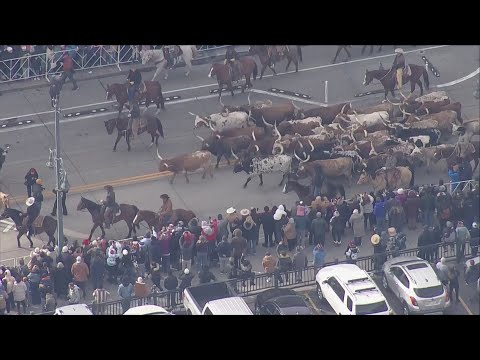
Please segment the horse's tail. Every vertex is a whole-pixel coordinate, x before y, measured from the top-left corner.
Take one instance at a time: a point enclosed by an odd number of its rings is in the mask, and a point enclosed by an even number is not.
[[[253,80],[255,81],[258,73],[258,68],[256,63],[254,60],[253,76]]]
[[[156,118],[155,119],[157,125],[157,129],[160,134],[163,139],[164,137],[163,127],[160,120],[161,119]]]
[[[423,77],[425,85],[425,87],[428,91],[429,89],[429,79],[428,72],[424,67],[423,70]]]
[[[297,54],[299,58],[300,62],[303,62],[303,57],[302,53],[301,46],[297,45]]]

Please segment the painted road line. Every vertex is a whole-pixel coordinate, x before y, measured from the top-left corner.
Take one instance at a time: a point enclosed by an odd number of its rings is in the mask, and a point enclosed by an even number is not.
[[[441,88],[450,86],[455,85],[462,82],[467,80],[479,74],[480,72],[480,68],[478,68],[478,69],[468,75],[465,76],[459,79],[446,83],[438,85],[437,85],[434,87]]]
[[[311,99],[311,96],[297,92],[286,90],[274,88],[270,88],[268,91],[270,92],[283,94],[284,95],[306,99]]]
[[[15,223],[12,222],[7,220],[0,220],[0,224],[1,223],[6,225],[4,231],[3,229],[3,233],[5,233],[12,229],[15,230],[16,230]]]
[[[320,106],[326,106],[326,104],[324,103],[317,102],[300,98],[283,94],[270,92],[268,91],[253,89],[251,89],[250,92],[256,93],[283,98],[291,100]]]
[[[348,61],[350,62],[322,65],[303,69],[299,69],[298,73],[299,72],[313,71],[316,70],[333,67],[346,65],[359,62],[362,62],[395,56],[395,54],[385,54],[387,55],[382,55],[352,60]],[[201,85],[165,91],[164,90],[163,94],[167,94],[186,91],[199,89],[209,87],[218,86],[218,83],[212,83],[210,84]],[[102,102],[83,105],[62,109],[62,111],[66,111],[73,110],[84,107],[97,106],[109,104],[116,103],[116,101],[105,101],[107,102]],[[405,52],[406,54],[431,50],[452,46],[453,45],[440,45],[430,47],[411,50]],[[25,117],[29,117],[33,116],[46,114],[53,113],[53,110],[48,111],[30,114],[16,116],[16,118]],[[295,71],[294,70],[287,72],[281,72],[276,75],[277,76],[296,73]],[[264,76],[264,78],[273,77],[273,74],[269,74]],[[0,119],[0,122],[7,119],[9,118]]]
[[[460,296],[459,298],[460,302],[466,311],[469,315],[474,315],[464,301]]]

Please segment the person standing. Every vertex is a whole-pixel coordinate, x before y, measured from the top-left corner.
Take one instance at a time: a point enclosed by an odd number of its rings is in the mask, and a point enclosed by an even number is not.
[[[358,258],[359,250],[354,240],[351,240],[348,245],[345,252],[346,259],[347,263],[356,264],[356,262]]]
[[[272,274],[275,272],[275,268],[276,262],[274,258],[268,250],[262,260],[262,265],[266,274]],[[271,276],[269,276],[266,281],[269,282],[271,281]]]
[[[217,246],[217,251],[219,258],[220,272],[224,275],[227,271],[226,266],[232,253],[232,247],[230,243],[228,241],[228,237],[229,236],[225,235]]]
[[[334,211],[332,218],[330,219],[330,223],[332,235],[333,242],[336,246],[341,245],[342,230],[344,225],[342,224],[342,220],[338,211]]]
[[[139,305],[143,305],[145,303],[144,300],[149,294],[149,292],[146,284],[143,278],[144,277],[138,277],[134,285],[134,295],[135,297],[140,299],[139,304]]]
[[[264,247],[272,247],[274,244],[273,238],[274,228],[274,222],[273,215],[270,211],[269,207],[265,205],[264,210],[264,211],[260,216],[260,221],[262,225],[264,236],[264,243],[261,245]]]
[[[9,299],[9,297],[7,293],[4,289],[0,282],[0,315],[4,315],[7,306],[7,302]],[[13,297],[12,294],[11,296]]]
[[[459,282],[458,278],[459,276],[459,272],[456,267],[457,266],[452,266],[448,268],[449,289],[450,298],[452,299],[452,303],[454,301],[453,294],[453,290],[455,290],[456,300],[458,303],[459,301]]]
[[[257,226],[250,215],[245,219],[241,228],[242,232],[242,235],[246,238],[247,242],[247,249],[248,253],[252,255],[256,255],[255,240],[256,226]]]
[[[128,277],[123,277],[121,281],[121,283],[118,288],[118,295],[121,299],[121,303],[123,312],[124,314],[130,307],[131,300],[134,294],[134,288],[130,281],[129,281]]]
[[[369,224],[370,228],[370,230],[373,230],[374,215],[373,214],[374,207],[373,203],[374,201],[373,197],[365,192],[362,197],[361,203],[360,203],[363,215],[363,217],[365,232],[367,229],[367,224]]]
[[[235,265],[238,270],[240,267],[240,259],[242,255],[246,251],[247,247],[247,241],[242,235],[242,231],[238,228],[233,231],[233,237],[231,243],[231,244],[233,251],[233,256]]]
[[[420,198],[420,208],[422,212],[423,216],[423,223],[424,225],[433,226],[434,224],[435,199],[433,195],[432,194],[432,188],[428,187],[428,188],[424,189],[423,193]]]
[[[82,291],[84,299],[86,296],[86,286],[88,279],[89,273],[89,269],[87,265],[83,262],[81,257],[77,255],[76,262],[72,265],[71,272],[73,276],[75,285],[77,285]]]
[[[56,267],[53,271],[52,275],[54,287],[55,292],[58,298],[66,298],[68,293],[68,285],[70,281],[70,276],[64,266],[63,262],[58,262]]]
[[[16,306],[18,315],[19,314],[21,314],[20,309],[20,305],[22,305],[23,309],[23,314],[26,314],[26,303],[28,290],[27,289],[26,283],[22,281],[15,281],[13,291],[13,296]]]
[[[66,206],[66,199],[68,191],[69,190],[61,190],[60,192],[62,209],[63,211],[63,215],[68,215],[67,209]],[[57,202],[58,192],[55,188],[51,191],[56,195],[53,208],[51,214],[52,216],[56,216],[57,208]]]
[[[459,171],[459,165],[457,164],[453,164],[451,168],[449,168],[448,173],[448,175],[450,179],[451,184],[450,185],[450,194],[451,194],[457,185],[456,182],[457,184],[460,180]]]
[[[374,270],[378,272],[381,271],[382,267],[384,263],[387,259],[386,252],[386,247],[384,243],[382,243],[381,238],[379,234],[374,234],[371,238],[371,242],[373,246],[373,251],[374,255],[372,260],[374,264]]]
[[[306,246],[306,234],[308,218],[308,207],[305,206],[303,201],[300,201],[299,205],[296,206],[296,213],[294,217],[295,221],[297,236],[297,244],[301,246]]]
[[[448,273],[449,268],[448,267],[446,264],[446,260],[445,257],[442,257],[438,263],[436,264],[436,268],[438,271],[438,277],[441,282],[444,286],[447,286],[449,280]]]
[[[25,185],[27,189],[27,193],[29,198],[32,197],[32,187],[36,182],[36,181],[39,177],[38,173],[35,168],[31,168],[27,173],[25,176],[25,181],[24,185]]]
[[[78,86],[76,81],[74,78],[74,63],[72,58],[68,52],[65,52],[62,59],[58,62],[63,63],[63,72],[61,76],[61,80],[65,83],[67,78],[73,83],[73,87],[72,90],[74,91],[78,89]]]
[[[183,295],[183,291],[187,288],[191,286],[193,278],[194,278],[194,274],[191,274],[189,269],[187,267],[180,276],[179,278],[180,280],[179,288],[179,292]]]
[[[282,275],[284,272],[286,276],[286,278],[285,282],[288,284],[289,283],[289,279],[288,272],[292,270],[293,264],[291,257],[288,255],[286,251],[282,251],[277,261],[277,265],[276,268],[278,276],[275,277],[275,280],[280,282],[278,283],[283,284],[284,281]]]
[[[164,281],[164,288],[170,292],[167,298],[167,306],[172,308],[176,306],[176,296],[177,292],[175,290],[177,289],[178,285],[178,279],[173,275],[173,271],[169,268],[167,276]]]
[[[295,249],[296,245],[297,236],[295,228],[295,222],[293,217],[292,217],[288,219],[288,223],[285,226],[283,230],[285,239],[286,239],[288,247],[288,251],[292,251]]]
[[[67,295],[69,302],[70,305],[79,303],[81,298],[80,292],[80,288],[72,282],[70,283],[69,284],[69,288],[68,297]]]
[[[365,236],[365,230],[363,222],[363,217],[361,213],[359,213],[358,209],[354,209],[351,216],[349,221],[351,225],[353,230],[354,242],[356,246],[361,246],[362,244],[362,237]]]
[[[375,202],[373,213],[375,217],[376,225],[377,229],[381,232],[385,229],[385,216],[386,212],[385,207],[385,200],[383,196],[384,195],[381,195],[376,197]]]
[[[312,221],[311,226],[311,231],[313,234],[314,241],[315,245],[319,243],[321,243],[323,247],[325,244],[325,240],[326,234],[328,227],[328,225],[324,218],[323,219],[322,214],[320,211],[316,213],[316,218]]]
[[[308,264],[308,260],[306,255],[302,246],[296,246],[296,251],[293,258],[293,269],[295,270],[295,274],[296,282],[298,283],[302,281],[302,271],[306,268]]]
[[[212,281],[216,281],[216,277],[214,275],[209,269],[208,265],[203,265],[198,275],[199,277],[199,283],[202,284],[208,283]]]
[[[463,221],[458,221],[455,231],[457,235],[456,240],[456,254],[457,262],[461,262],[459,261],[464,257],[466,241],[467,243],[470,239],[470,234],[468,230],[464,225]]]
[[[196,257],[197,266],[201,269],[204,265],[208,265],[208,243],[205,237],[206,236],[200,235],[199,239],[196,244],[197,258]]]
[[[325,259],[326,253],[324,247],[320,242],[319,244],[318,244],[314,247],[313,252],[313,262],[315,274],[317,273],[319,269],[323,267],[325,263]]]
[[[471,253],[472,257],[476,257],[478,252],[479,242],[480,233],[477,221],[472,223],[472,228],[470,231],[470,236],[471,240],[470,243],[471,249]]]
[[[184,231],[182,235],[179,240],[179,243],[181,251],[181,255],[182,271],[183,271],[188,268],[191,268],[191,264],[194,242],[194,235],[189,231]]]
[[[91,258],[90,269],[89,267],[90,273],[90,274],[93,286],[94,289],[103,288],[103,280],[105,272],[105,260],[99,256],[98,256],[95,252],[92,260]]]
[[[346,61],[350,60],[351,56],[350,52],[348,51],[348,47],[351,47],[351,45],[338,45],[336,53],[334,59],[333,58],[332,63],[333,65],[336,61],[336,60],[342,49],[344,50],[348,57]]]
[[[102,287],[100,287],[95,289],[92,295],[94,300],[93,303],[93,313],[96,315],[104,315],[105,309],[105,305],[102,305],[107,302],[107,298],[110,293]]]

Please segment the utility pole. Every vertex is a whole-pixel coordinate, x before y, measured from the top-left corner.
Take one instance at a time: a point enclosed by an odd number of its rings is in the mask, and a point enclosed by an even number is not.
[[[62,166],[61,155],[60,137],[59,114],[60,111],[59,106],[59,92],[54,100],[55,128],[55,163],[56,183],[57,221],[57,232],[58,250],[58,254],[60,254],[64,243],[63,224],[63,216],[62,197],[65,195],[61,188],[61,178],[64,170]]]

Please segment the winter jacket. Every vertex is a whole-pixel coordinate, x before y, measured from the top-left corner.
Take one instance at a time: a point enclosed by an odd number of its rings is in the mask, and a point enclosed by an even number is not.
[[[458,182],[460,181],[459,172],[456,172],[451,169],[448,170],[448,175],[450,179],[451,182]]]
[[[277,252],[277,256],[280,256],[280,253],[283,251],[288,252],[288,245],[287,245],[282,242],[280,242],[277,247],[276,252]]]
[[[52,277],[54,285],[55,292],[58,294],[62,295],[66,295],[68,291],[68,284],[70,281],[70,276],[65,268],[55,268],[52,273]]]
[[[217,246],[217,252],[220,258],[227,258],[231,257],[232,249],[232,248],[231,244],[227,241],[221,241]]]
[[[280,256],[277,262],[277,267],[280,272],[284,272],[292,270],[293,264],[291,257],[289,256],[284,257]]]
[[[373,204],[374,200],[371,195],[368,195],[368,197],[370,201],[368,202],[362,201],[361,203],[362,209],[362,213],[366,213],[368,214],[373,212]]]
[[[408,197],[404,205],[405,211],[407,218],[416,218],[417,214],[420,204],[420,199],[417,197]]]
[[[330,225],[332,229],[332,231],[340,231],[343,229],[344,225],[343,220],[339,217],[341,216],[333,216],[330,220]]]
[[[197,241],[196,246],[197,254],[200,253],[208,253],[208,241],[202,242]]]
[[[166,277],[164,281],[164,286],[166,290],[174,290],[176,289],[178,285],[178,281],[176,277],[174,275],[170,275]]]
[[[325,258],[326,254],[325,250],[323,248],[319,250],[316,248],[314,248],[313,251],[313,258],[314,266],[319,267],[319,266],[323,266],[325,262]]]
[[[385,208],[385,201],[380,201],[380,200],[376,202],[374,206],[374,210],[373,212],[376,218],[385,218],[386,211]]]
[[[275,265],[276,263],[274,257],[271,255],[267,256],[266,254],[262,260],[262,265],[266,273],[273,273],[275,270]]]
[[[13,292],[14,301],[22,301],[26,300],[27,294],[27,288],[26,284],[22,281],[18,282],[17,281],[14,285]]]
[[[90,274],[92,278],[97,279],[102,279],[104,275],[105,271],[104,261],[100,258],[96,257],[92,259],[90,266]]]
[[[245,249],[247,248],[247,241],[243,236],[237,237],[234,236],[232,239],[231,244],[233,251],[233,256],[236,257],[240,257]]]
[[[84,282],[88,280],[89,272],[88,266],[83,262],[79,263],[76,263],[72,265],[72,267],[71,271],[75,281],[82,282]]]
[[[435,198],[430,193],[426,193],[420,197],[420,209],[423,211],[433,211],[435,208]]]
[[[134,288],[132,284],[130,283],[126,286],[125,286],[122,284],[120,284],[117,291],[120,298],[125,299],[130,299],[134,294]]]
[[[462,243],[462,244],[470,240],[470,234],[468,230],[465,226],[461,225],[463,226],[457,226],[456,230],[457,238],[458,242]]]
[[[180,280],[179,289],[182,291],[188,287],[190,287],[194,276],[194,275],[190,273],[188,274],[184,274],[180,275]]]
[[[311,226],[311,230],[315,236],[317,236],[324,237],[328,229],[328,225],[324,218],[323,217],[321,218],[316,218],[312,221]]]
[[[264,231],[265,232],[269,233],[274,231],[274,223],[273,214],[270,212],[265,213],[265,212],[260,215],[260,220],[263,227]]]
[[[404,205],[407,199],[407,197],[405,193],[401,194],[397,194],[395,197],[395,201],[396,199],[400,204],[402,206]]]
[[[442,282],[447,282],[448,280],[448,266],[439,262],[436,265],[438,277]]]
[[[200,284],[208,283],[211,281],[216,281],[216,279],[215,277],[210,270],[208,270],[204,271],[203,268],[199,273],[199,280]]]
[[[194,243],[194,240],[191,240],[188,242],[184,240],[183,235],[179,240],[179,244],[180,246],[182,259],[186,261],[190,261],[192,259],[192,255]]]
[[[303,250],[298,252],[297,251],[294,255],[293,260],[293,268],[297,270],[304,269],[308,264],[308,260],[306,255]]]
[[[146,284],[144,283],[135,282],[134,289],[134,293],[135,297],[145,297],[147,296],[149,292]]]
[[[161,262],[162,250],[161,245],[159,240],[154,240],[152,239],[150,250],[151,260],[153,262],[159,263]]]
[[[402,206],[395,206],[390,209],[389,214],[389,218],[391,226],[396,228],[400,228],[405,222],[405,213]]]
[[[347,260],[355,261],[358,259],[359,251],[358,247],[356,246],[350,247],[350,245],[348,245],[346,249],[345,254]]]
[[[228,227],[227,229],[228,221],[225,219],[223,219],[219,221],[217,225],[217,239],[220,240],[224,237],[222,236],[228,236]]]
[[[286,224],[284,228],[284,235],[287,240],[297,239],[296,238],[297,234],[296,236],[295,224],[289,223]]]
[[[165,238],[160,240],[160,245],[159,243],[160,249],[160,255],[163,256],[169,256],[170,254],[170,235],[166,235]]]
[[[362,212],[357,214],[353,214],[350,216],[350,220],[349,220],[352,226],[353,232],[354,237],[361,237],[365,236],[365,232],[363,220],[363,216]]]

